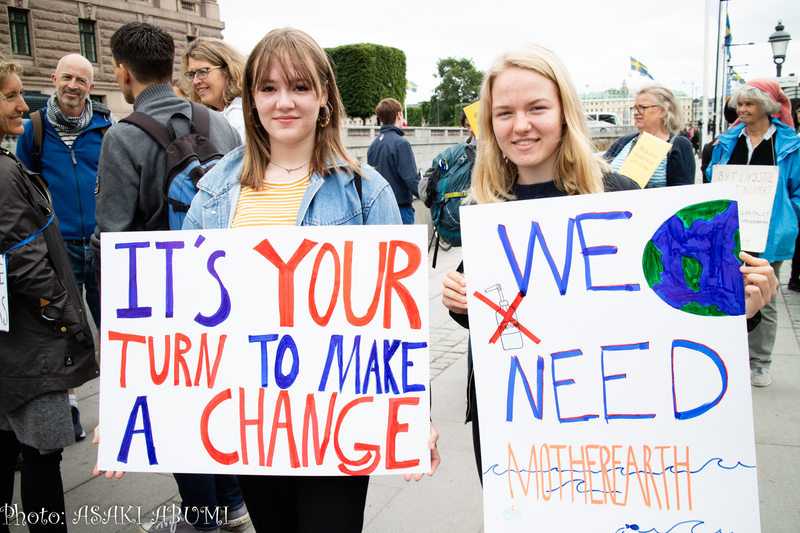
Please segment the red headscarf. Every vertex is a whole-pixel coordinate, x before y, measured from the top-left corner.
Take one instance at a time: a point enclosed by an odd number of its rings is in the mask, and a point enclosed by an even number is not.
[[[772,115],[785,125],[793,128],[793,121],[791,115],[791,104],[787,95],[783,92],[778,83],[768,79],[755,79],[748,82],[744,85],[756,87],[768,95],[781,106],[778,112]],[[740,123],[738,118],[734,125]]]

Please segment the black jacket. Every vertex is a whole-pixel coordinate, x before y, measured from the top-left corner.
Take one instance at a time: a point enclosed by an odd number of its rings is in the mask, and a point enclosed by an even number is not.
[[[390,185],[395,195],[398,205],[403,206],[411,206],[414,197],[418,195],[418,184],[420,179],[417,173],[416,161],[410,143],[403,138],[404,132],[392,124],[388,124],[381,127],[380,134],[371,144],[367,153],[368,164],[376,169]]]
[[[686,138],[680,135],[674,138],[672,149],[669,150],[666,171],[667,186],[688,185],[695,183],[696,164],[694,156],[694,152],[690,141]],[[603,156],[609,163],[616,157],[626,144],[639,135],[639,133],[635,133],[618,138],[609,148]]]
[[[8,150],[0,150],[0,245],[0,253],[7,254],[7,276],[9,300],[0,304],[0,318],[9,320],[9,332],[0,332],[0,414],[5,414],[44,393],[74,388],[98,376],[99,372],[95,357],[93,340],[83,303],[55,217],[47,226],[48,219],[54,213],[44,178],[28,171]],[[9,251],[12,247],[38,232],[46,226],[32,241]]]

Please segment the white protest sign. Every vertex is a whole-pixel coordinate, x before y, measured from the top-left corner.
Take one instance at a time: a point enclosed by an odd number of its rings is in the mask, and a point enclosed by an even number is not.
[[[731,183],[578,196],[461,207],[463,250],[482,447],[485,531],[492,532],[625,532],[629,531],[758,532],[760,527],[743,287],[739,270],[735,189]],[[505,305],[500,302],[497,286],[502,288]]]
[[[102,336],[99,467],[104,470],[283,475],[354,475],[428,472],[430,468],[429,434],[428,305],[425,227],[387,226],[298,228],[272,226],[229,230],[104,233],[102,237]]]
[[[5,254],[0,255],[0,331],[7,332],[9,331],[9,319],[8,296],[8,288],[6,266],[6,257]]]
[[[735,182],[737,189],[737,198],[739,206],[739,214],[742,250],[760,253],[765,251],[774,200],[779,180],[779,170],[778,166],[718,165],[713,167],[712,182]]]

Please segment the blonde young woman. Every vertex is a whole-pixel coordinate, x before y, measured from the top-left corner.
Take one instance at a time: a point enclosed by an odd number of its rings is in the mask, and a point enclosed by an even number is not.
[[[487,71],[482,87],[479,119],[481,135],[471,191],[466,201],[478,204],[639,189],[635,182],[612,172],[608,164],[595,156],[579,98],[569,75],[560,59],[548,49],[534,45],[502,54]],[[448,272],[443,281],[443,302],[456,322],[468,328],[466,281],[462,266]],[[777,280],[766,261],[746,257],[761,269],[743,268],[743,272],[755,271],[750,283],[756,285],[752,302],[748,300],[748,316],[752,307],[757,308],[774,295]],[[467,421],[472,421],[473,442],[478,470],[482,477],[478,415],[471,352],[468,360]]]
[[[183,86],[190,100],[203,104],[222,113],[239,134],[243,141],[245,138],[244,117],[242,111],[241,87],[244,76],[245,57],[225,41],[213,38],[198,38],[189,44],[181,57],[181,71],[188,85]]]
[[[401,224],[397,203],[387,182],[373,169],[361,165],[346,152],[339,134],[344,113],[333,72],[325,53],[311,37],[302,31],[287,28],[270,32],[256,46],[246,62],[243,102],[247,143],[224,157],[198,184],[198,190],[184,223],[183,229],[233,228],[258,225],[367,225]],[[361,532],[369,477],[275,476],[239,476],[239,482],[257,532]],[[433,475],[439,460],[435,445],[439,435],[431,425],[430,445]]]

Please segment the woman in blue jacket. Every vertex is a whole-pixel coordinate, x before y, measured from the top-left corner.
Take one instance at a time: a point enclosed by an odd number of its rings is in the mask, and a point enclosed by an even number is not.
[[[759,255],[770,262],[778,276],[782,260],[792,259],[798,228],[798,213],[800,209],[800,140],[791,127],[790,105],[788,98],[776,82],[756,78],[733,93],[727,105],[737,109],[739,120],[724,134],[720,136],[714,149],[711,163],[706,170],[707,178],[711,180],[714,165],[761,165],[778,166],[779,174],[765,251]],[[762,322],[749,335],[751,375],[751,383],[755,386],[767,386],[771,384],[769,373],[777,325],[777,306],[772,300],[762,311]]]
[[[344,112],[332,70],[325,53],[313,39],[303,32],[287,28],[270,31],[252,51],[245,67],[245,85],[242,96],[246,133],[246,144],[226,156],[198,184],[198,189],[182,229],[230,228],[260,225],[363,225],[402,224],[392,188],[376,171],[361,165],[346,152],[339,133]],[[256,532],[340,532],[361,531],[369,477],[275,476],[238,476]],[[439,462],[435,446],[438,435],[432,426],[431,433],[432,474]]]

